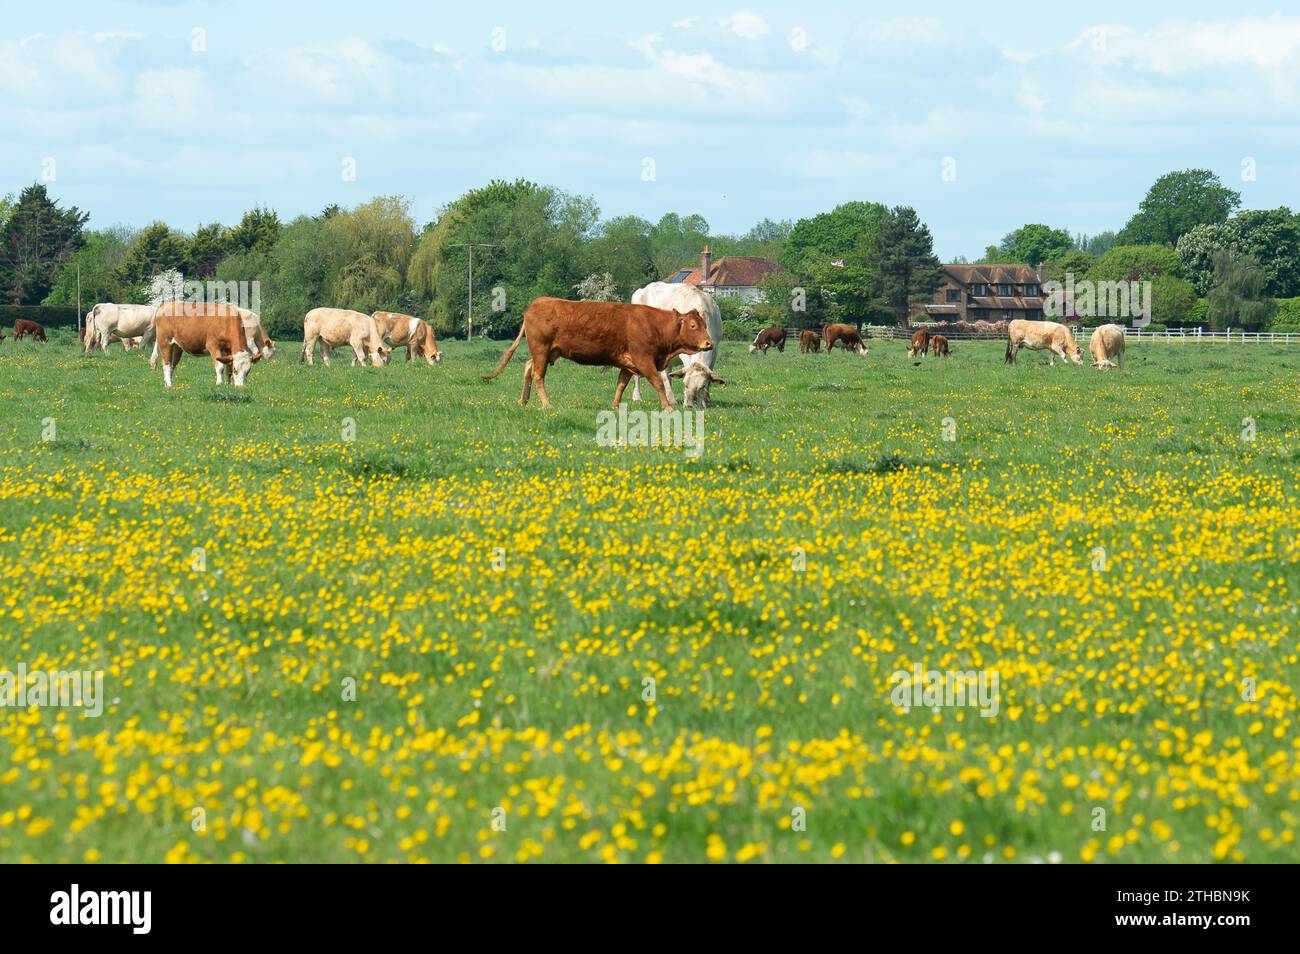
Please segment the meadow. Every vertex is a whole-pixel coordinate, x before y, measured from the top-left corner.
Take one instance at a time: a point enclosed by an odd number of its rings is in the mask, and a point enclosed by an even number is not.
[[[608,407],[616,375],[561,363],[547,377],[555,411],[516,406],[523,358],[484,384],[504,342],[443,342],[443,364],[350,368],[341,349],[331,367],[299,365],[295,342],[253,369],[248,388],[215,387],[209,361],[186,357],[171,393],[139,353],[83,356],[67,331],[45,345],[5,340],[0,364],[0,669],[102,670],[108,704],[97,719],[71,708],[0,708],[0,861],[1210,862],[1296,861],[1299,802],[1300,347],[1131,344],[1123,371],[1100,373],[1027,352],[1010,368],[998,342],[954,343],[952,358],[913,365],[902,342],[872,342],[871,355],[746,354],[742,343],[725,343],[699,457],[679,447],[598,447],[595,414]],[[901,709],[891,701],[892,673],[924,668],[999,673],[999,707],[991,718],[963,705]]]

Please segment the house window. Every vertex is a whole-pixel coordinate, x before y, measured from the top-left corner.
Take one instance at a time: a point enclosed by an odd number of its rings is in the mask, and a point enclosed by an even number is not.
[[[946,294],[946,301],[949,303],[959,303],[961,300],[961,293],[959,289],[948,288]]]
[[[976,283],[971,285],[971,295],[977,297],[983,297],[988,295],[989,285],[982,283]]]
[[[997,294],[1001,297],[1010,297],[1014,295],[1014,286],[1009,284],[999,284],[997,287]]]
[[[1024,297],[1037,297],[1039,293],[1039,289],[1037,285],[1033,284],[1024,285],[1023,293]]]

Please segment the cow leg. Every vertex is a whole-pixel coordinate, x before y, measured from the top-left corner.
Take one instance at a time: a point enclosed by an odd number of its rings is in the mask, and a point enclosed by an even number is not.
[[[218,360],[214,358],[214,366],[216,381],[216,383],[219,387],[225,383],[225,372],[224,365]]]
[[[613,401],[613,406],[616,410],[619,406],[628,381],[636,379],[632,372],[625,369],[620,369],[619,377]]]
[[[181,355],[181,350],[179,346],[173,342],[169,342],[165,353],[162,357],[165,386],[169,388],[172,387],[172,380],[173,370],[179,362]]]
[[[527,404],[531,395],[532,379],[532,370],[533,362],[531,358],[524,363],[523,384],[519,404],[522,406]]]
[[[300,355],[300,364],[305,362],[309,365],[314,364],[314,355],[316,338],[310,334],[307,334],[304,339],[303,346]]]
[[[540,400],[544,409],[548,409],[553,407],[545,388],[544,378],[550,363],[544,360],[539,363],[534,358],[533,369],[533,379],[536,385]]]
[[[664,390],[668,397],[670,407],[675,406],[676,402],[675,394],[671,385],[668,373],[665,368],[665,370],[658,372],[662,381]]]
[[[631,397],[631,401],[640,402],[642,399],[639,389],[640,376],[634,374],[633,379],[633,389]]]
[[[328,367],[330,364],[330,358],[331,348],[329,344],[325,339],[321,338],[318,342],[320,350],[321,358],[323,364]]]
[[[642,373],[653,387],[659,396],[661,404],[661,410],[666,410],[670,409],[674,406],[668,399],[663,381],[656,369],[650,368],[648,373],[644,371]]]

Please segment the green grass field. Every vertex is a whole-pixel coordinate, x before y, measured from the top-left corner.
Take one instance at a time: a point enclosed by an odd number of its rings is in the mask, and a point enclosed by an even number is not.
[[[951,359],[912,364],[902,342],[873,342],[871,355],[746,354],[743,343],[725,343],[699,457],[680,447],[599,447],[596,413],[608,407],[617,375],[561,363],[547,377],[555,411],[516,406],[523,358],[484,384],[504,342],[445,343],[441,366],[299,365],[295,342],[252,371],[248,388],[215,387],[210,361],[186,357],[170,393],[139,353],[83,356],[67,331],[48,344],[0,343],[0,668],[102,671],[106,708],[97,719],[70,707],[0,709],[0,861],[708,861],[1296,861],[1300,787],[1297,597],[1300,593],[1300,347],[1131,344],[1123,371],[1100,373],[1027,352],[1008,368],[999,342],[955,343]],[[914,667],[998,674],[997,714],[966,706],[897,708],[890,677]]]

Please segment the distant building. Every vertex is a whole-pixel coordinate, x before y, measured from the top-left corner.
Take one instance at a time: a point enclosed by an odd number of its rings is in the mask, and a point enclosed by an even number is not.
[[[777,269],[777,265],[769,260],[759,257],[727,256],[713,261],[708,244],[702,250],[700,265],[696,267],[684,267],[665,279],[668,283],[683,283],[695,285],[717,297],[736,297],[745,302],[752,302],[761,298],[760,283],[767,275]]]
[[[943,266],[943,280],[934,293],[932,301],[913,305],[911,311],[912,321],[992,321],[1021,319],[1044,320],[1044,308],[1041,275],[1029,265],[1011,264],[964,265],[949,264]]]

